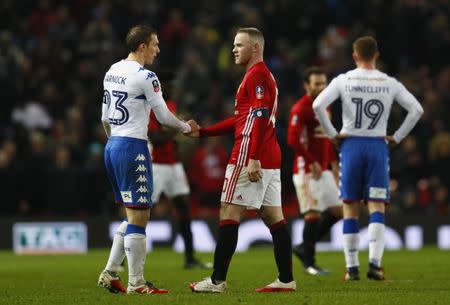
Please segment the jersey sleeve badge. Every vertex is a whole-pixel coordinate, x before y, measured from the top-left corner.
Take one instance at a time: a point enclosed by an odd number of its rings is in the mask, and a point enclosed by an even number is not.
[[[264,89],[263,87],[258,85],[258,87],[257,85],[255,89],[256,93],[256,99],[263,99],[264,97]]]
[[[154,92],[159,92],[160,90],[160,85],[158,81],[158,79],[157,81],[156,79],[152,81],[152,85],[153,85]]]

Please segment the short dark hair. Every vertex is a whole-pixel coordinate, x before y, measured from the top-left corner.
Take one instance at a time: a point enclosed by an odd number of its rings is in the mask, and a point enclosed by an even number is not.
[[[126,38],[127,51],[130,52],[135,52],[138,48],[141,43],[149,44],[148,43],[150,42],[152,34],[156,35],[156,31],[151,27],[147,25],[139,25],[132,27],[128,32]]]
[[[362,60],[367,61],[371,60],[374,58],[378,51],[378,47],[377,42],[373,37],[369,36],[365,36],[358,38],[353,44],[353,51],[357,53]]]
[[[317,75],[326,74],[324,70],[321,68],[317,66],[311,66],[305,70],[303,74],[303,78],[304,82],[309,83],[311,75]]]

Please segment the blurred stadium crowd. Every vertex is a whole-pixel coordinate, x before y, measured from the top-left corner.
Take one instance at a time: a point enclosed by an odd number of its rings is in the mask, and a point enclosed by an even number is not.
[[[233,37],[238,26],[254,26],[261,29],[266,39],[265,60],[277,79],[280,93],[277,131],[283,152],[283,192],[287,209],[295,210],[297,205],[291,181],[292,155],[285,143],[287,120],[290,108],[303,93],[302,70],[314,64],[325,68],[330,78],[353,67],[351,56],[351,44],[356,37],[370,33],[378,39],[381,55],[380,69],[400,79],[423,105],[426,113],[411,135],[391,151],[392,202],[391,213],[416,213],[432,215],[450,215],[450,157],[450,2],[446,0],[318,0],[312,1],[290,0],[239,0],[231,1],[209,0],[105,0],[101,1],[87,0],[1,0],[0,5],[0,73],[0,181],[2,197],[0,215],[109,215],[112,211],[112,196],[102,160],[103,147],[106,140],[100,121],[103,76],[109,65],[126,56],[124,38],[130,26],[140,23],[148,23],[158,30],[161,52],[153,69],[158,74],[168,70],[174,79],[162,79],[163,83],[171,81],[170,98],[176,101],[179,109],[187,118],[192,116],[205,126],[233,114],[235,90],[245,71],[234,66],[231,55]],[[193,187],[192,201],[200,216],[202,208],[216,206],[231,140],[196,142],[179,137],[179,148]],[[390,122],[392,130],[399,125],[405,115],[400,108],[394,108]]]

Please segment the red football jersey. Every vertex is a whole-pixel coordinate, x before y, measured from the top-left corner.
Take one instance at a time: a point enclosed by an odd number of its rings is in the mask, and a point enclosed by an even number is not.
[[[175,147],[175,142],[171,139],[163,144],[156,145],[152,143],[153,148],[152,151],[152,162],[160,164],[174,164],[178,162],[178,159]],[[148,127],[148,131],[158,131],[162,129],[162,125],[158,122],[152,110],[150,114],[150,119]],[[170,111],[175,114],[177,109],[175,103],[171,101],[166,101],[167,106]]]
[[[312,108],[313,101],[310,96],[305,95],[295,103],[290,112],[287,143],[294,149],[295,153],[293,169],[293,173],[295,174],[303,170],[307,173],[310,172],[309,165],[316,160],[321,165],[323,170],[328,169],[331,162],[337,159],[332,142],[326,135],[318,120],[316,118]]]
[[[275,125],[277,109],[277,99],[278,91],[275,79],[266,66],[264,62],[259,62],[251,67],[246,73],[237,91],[235,103],[234,127],[235,137],[234,145],[230,159],[228,164],[234,164],[242,166],[247,166],[249,158],[255,159],[259,159],[261,163],[261,168],[268,169],[273,169],[280,168],[281,164],[281,152],[276,138]],[[254,128],[254,124],[256,119],[254,111],[257,110],[256,116],[258,116],[258,109],[267,113],[269,119],[262,129]],[[261,135],[262,139],[256,139]]]

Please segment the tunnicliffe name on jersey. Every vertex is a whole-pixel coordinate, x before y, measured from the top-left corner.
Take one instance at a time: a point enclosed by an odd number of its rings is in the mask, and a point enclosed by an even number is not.
[[[390,88],[386,86],[354,86],[346,85],[345,87],[345,91],[348,92],[368,93],[372,93],[376,94],[379,93],[385,94],[389,94]]]

